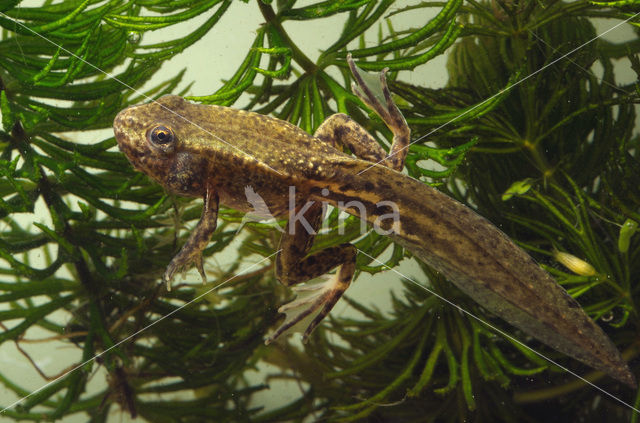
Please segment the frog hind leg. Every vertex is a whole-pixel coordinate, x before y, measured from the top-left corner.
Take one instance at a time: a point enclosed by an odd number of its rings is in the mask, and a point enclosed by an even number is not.
[[[212,188],[208,188],[205,194],[202,214],[200,220],[179,253],[175,255],[169,264],[163,276],[163,282],[166,283],[167,290],[171,291],[171,282],[175,274],[192,263],[195,265],[202,278],[204,284],[206,281],[206,277],[203,266],[202,252],[209,242],[212,235],[216,231],[218,210],[219,204],[219,198]]]
[[[404,118],[393,101],[386,82],[385,71],[381,72],[375,80],[370,75],[359,70],[349,55],[347,59],[353,73],[355,82],[352,87],[353,91],[364,103],[378,114],[393,133],[393,142],[388,155],[375,138],[364,128],[345,114],[339,113],[329,116],[320,126],[314,135],[314,137],[337,148],[346,147],[358,158],[399,171],[403,169],[410,138],[410,130]]]
[[[382,164],[386,165],[387,152],[383,149],[373,136],[368,133],[366,129],[361,126],[347,115],[339,112],[328,117],[320,126],[314,135],[314,137],[339,149],[346,147],[358,158],[375,163],[382,161]]]
[[[329,281],[320,287],[315,295],[286,304],[279,309],[280,312],[288,312],[297,308],[302,309],[299,313],[288,319],[264,342],[270,344],[283,333],[312,314],[318,312],[304,332],[303,341],[305,341],[313,330],[331,310],[349,286],[355,271],[356,247],[348,243],[322,250],[307,257],[313,243],[314,235],[322,222],[323,208],[321,203],[312,203],[309,207],[306,203],[302,206],[309,208],[302,215],[310,225],[305,226],[299,221],[290,220],[286,231],[281,239],[280,250],[276,259],[276,275],[283,284],[290,286],[316,278],[339,266],[338,271]],[[386,82],[385,71],[379,73],[379,83],[365,82],[370,76],[359,71],[350,56],[346,57],[356,82],[352,87],[358,97],[378,114],[394,135],[392,147],[389,155],[367,131],[348,116],[340,113],[332,115],[324,121],[314,134],[314,138],[336,147],[347,146],[353,154],[362,159],[398,170],[402,170],[410,137],[410,130],[404,118],[393,101]],[[374,94],[376,89],[381,91],[381,97]],[[304,290],[298,287],[299,292]]]
[[[303,205],[302,219],[290,219],[286,231],[281,238],[279,251],[276,258],[276,276],[285,286],[290,286],[311,280],[325,274],[334,268],[339,267],[335,275],[331,276],[330,280],[314,287],[294,288],[297,292],[314,291],[308,298],[296,300],[281,307],[278,312],[288,313],[284,323],[264,342],[268,345],[290,328],[316,313],[304,332],[303,337],[304,343],[315,328],[328,314],[349,286],[355,270],[356,248],[352,245],[347,243],[325,249],[309,255],[307,254],[313,243],[314,236],[322,221],[324,208],[321,202],[310,202]],[[292,313],[296,309],[300,309],[299,313]]]
[[[357,68],[350,54],[347,54],[347,62],[353,75],[355,82],[352,83],[352,91],[369,107],[376,112],[393,134],[393,142],[388,156],[374,161],[398,171],[402,170],[410,142],[410,129],[405,120],[402,114],[394,102],[387,84],[385,75],[388,70],[387,68],[380,72],[376,81],[370,74],[364,72]],[[362,157],[355,151],[352,152],[357,156],[366,160],[371,160],[366,157]],[[378,143],[369,134],[369,138],[376,144]],[[376,149],[372,145],[371,149]]]

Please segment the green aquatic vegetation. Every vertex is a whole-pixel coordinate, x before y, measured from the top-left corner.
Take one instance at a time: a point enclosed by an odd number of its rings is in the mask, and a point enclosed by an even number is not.
[[[587,374],[613,394],[639,407],[632,392],[518,333],[488,313],[425,265],[422,280],[407,282],[387,313],[363,305],[360,298],[346,298],[361,318],[332,318],[318,329],[303,352],[290,341],[266,348],[262,338],[279,320],[277,310],[291,295],[275,281],[271,264],[280,233],[272,225],[250,222],[238,233],[242,215],[226,208],[205,257],[241,245],[237,261],[216,275],[217,282],[229,281],[221,292],[190,283],[168,293],[158,283],[164,268],[187,235],[181,226],[198,220],[202,202],[173,197],[130,167],[110,134],[95,143],[80,142],[87,130],[111,128],[114,115],[124,107],[166,94],[192,94],[182,72],[162,83],[151,79],[165,61],[188,48],[214,28],[231,7],[259,8],[265,24],[246,30],[255,37],[239,68],[213,93],[190,97],[194,101],[244,107],[287,120],[311,132],[333,112],[347,113],[377,135],[386,149],[389,132],[378,119],[367,114],[349,88],[350,76],[345,60],[347,49],[362,68],[373,72],[388,67],[391,88],[414,133],[406,171],[466,203],[495,223],[539,260],[605,329],[629,360],[637,356],[640,195],[639,145],[635,121],[640,89],[635,82],[619,84],[620,61],[640,73],[638,38],[620,43],[598,40],[592,18],[608,18],[611,26],[637,14],[637,2],[480,1],[411,2],[349,0],[337,2],[255,1],[239,3],[217,0],[178,2],[151,0],[133,2],[74,0],[23,8],[17,1],[0,1],[0,108],[3,128],[0,132],[0,214],[3,223],[0,241],[0,348],[12,346],[23,352],[24,362],[40,370],[30,341],[47,334],[37,351],[64,344],[75,352],[64,365],[78,368],[63,379],[46,373],[50,384],[4,412],[2,417],[27,420],[60,419],[82,411],[104,422],[112,406],[150,421],[266,421],[314,419],[422,421],[464,420],[545,421],[549,412],[556,418],[623,421],[638,418],[626,407],[564,373],[505,334],[511,335],[581,374]],[[408,257],[403,249],[372,231],[360,237],[360,222],[333,212],[328,215],[315,249],[352,241],[365,253],[358,256],[358,273],[386,272],[388,279],[400,277],[390,270]],[[286,30],[288,21],[316,21],[339,16],[345,20],[314,61],[308,50]],[[446,88],[432,89],[410,83],[408,73],[447,51],[449,78]],[[279,377],[300,384],[299,397],[266,410],[253,400]],[[0,382],[19,399],[31,390],[0,365]],[[191,24],[187,32],[151,44],[144,35],[183,23]],[[274,374],[259,382],[250,382],[246,375],[264,361],[275,366]],[[95,379],[104,379],[99,390],[87,385]],[[250,269],[245,257],[263,261]],[[527,405],[548,400],[545,407]]]

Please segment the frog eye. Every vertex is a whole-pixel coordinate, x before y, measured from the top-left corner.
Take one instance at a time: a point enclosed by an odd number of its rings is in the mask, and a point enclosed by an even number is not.
[[[155,145],[164,149],[169,144],[173,143],[175,137],[173,131],[169,128],[163,125],[159,125],[152,128],[148,131],[147,135],[148,141]]]

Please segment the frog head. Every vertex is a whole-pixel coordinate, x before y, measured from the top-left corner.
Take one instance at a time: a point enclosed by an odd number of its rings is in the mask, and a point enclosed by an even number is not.
[[[189,142],[193,132],[189,121],[180,114],[190,103],[180,97],[169,95],[149,103],[129,107],[121,111],[114,120],[114,133],[120,149],[127,157],[137,171],[141,171],[157,181],[169,190],[181,195],[198,196],[203,195],[207,172],[207,159],[194,150]]]

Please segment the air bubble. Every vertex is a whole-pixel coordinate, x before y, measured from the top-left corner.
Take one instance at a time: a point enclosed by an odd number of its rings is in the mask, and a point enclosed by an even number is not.
[[[130,44],[137,44],[139,43],[141,39],[141,35],[140,32],[136,31],[129,31],[127,35],[127,39]]]

